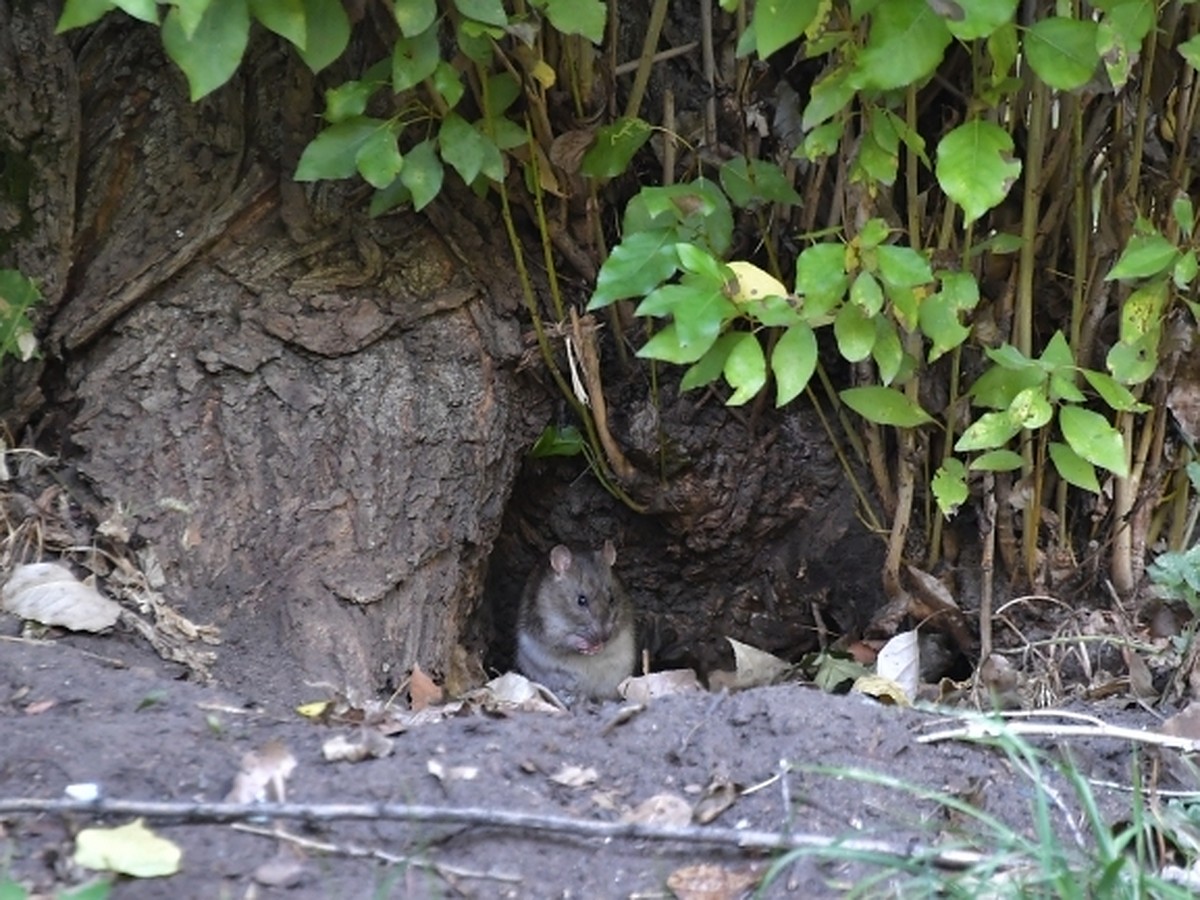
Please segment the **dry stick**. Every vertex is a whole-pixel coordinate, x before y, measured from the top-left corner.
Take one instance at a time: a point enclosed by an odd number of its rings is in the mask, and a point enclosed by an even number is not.
[[[636,118],[639,114],[643,98],[655,59],[656,48],[667,12],[668,0],[656,0],[649,19],[641,57],[625,110],[625,118]]]
[[[496,809],[444,807],[388,803],[343,803],[321,804],[281,803],[252,804],[104,799],[92,802],[67,799],[0,798],[0,815],[60,813],[131,816],[155,819],[179,819],[194,823],[227,823],[253,819],[298,819],[323,822],[342,820],[397,821],[516,829],[589,838],[624,838],[730,847],[748,851],[782,851],[806,849],[877,854],[898,859],[919,859],[944,869],[965,869],[991,858],[987,854],[865,839],[843,839],[821,835],[692,826],[674,828],[638,823],[597,821]]]
[[[713,17],[712,0],[701,0],[700,9],[702,40],[702,75],[707,91],[704,109],[704,142],[706,147],[715,147],[717,142],[716,105],[716,67],[713,36]]]
[[[480,871],[396,854],[377,848],[364,847],[353,844],[335,844],[304,837],[281,829],[271,829],[234,822],[230,827],[239,832],[285,841],[306,850],[352,858],[363,858],[374,859],[393,865],[404,865],[428,869],[451,881],[450,877],[492,880],[517,883],[523,881],[522,877],[513,873]]]
[[[685,44],[658,52],[652,58],[652,63],[660,63],[690,53],[698,46],[698,42],[692,41]],[[617,65],[614,73],[618,76],[629,74],[636,71],[641,64],[641,59],[636,59]]]
[[[1120,739],[1187,752],[1200,751],[1200,741],[1132,728],[1104,724],[1096,725],[1050,724],[1023,722],[973,721],[961,726],[920,736],[916,739],[918,743],[929,743],[951,739],[977,740],[1008,735],[1109,738]]]

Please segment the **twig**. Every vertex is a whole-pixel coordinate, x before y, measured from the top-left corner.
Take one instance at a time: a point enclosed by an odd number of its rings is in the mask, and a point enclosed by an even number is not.
[[[194,822],[225,823],[254,819],[298,819],[327,822],[338,820],[382,820],[515,828],[537,832],[606,839],[626,838],[730,847],[751,851],[823,850],[828,849],[865,853],[906,860],[917,859],[943,869],[957,870],[971,867],[991,858],[987,854],[915,844],[808,834],[791,834],[699,826],[667,827],[637,823],[597,821],[496,809],[442,807],[386,803],[346,803],[324,804],[279,803],[252,804],[104,799],[90,802],[67,799],[0,798],[0,816],[28,813],[80,813],[94,815],[123,815]]]
[[[945,740],[976,740],[999,737],[1005,735],[1109,738],[1126,740],[1188,752],[1200,752],[1200,741],[1132,728],[1105,724],[1097,725],[1050,724],[1024,722],[1000,722],[994,721],[972,721],[962,726],[918,736],[917,743],[930,743]]]
[[[264,837],[280,839],[301,848],[331,855],[338,855],[353,858],[365,858],[374,859],[393,865],[405,865],[430,869],[443,877],[450,876],[461,878],[481,879],[518,883],[524,879],[520,876],[512,873],[481,871],[390,853],[382,849],[365,847],[353,844],[335,844],[304,837],[278,828],[273,829],[233,822],[231,828],[237,831]]]

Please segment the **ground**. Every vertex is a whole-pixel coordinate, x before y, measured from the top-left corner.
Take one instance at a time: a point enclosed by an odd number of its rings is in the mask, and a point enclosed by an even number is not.
[[[16,621],[0,617],[0,804],[15,798],[63,798],[66,786],[94,782],[108,799],[192,802],[225,800],[245,753],[283,744],[298,763],[287,782],[287,802],[309,804],[410,804],[480,813],[474,824],[364,820],[281,821],[288,833],[329,847],[322,850],[217,823],[190,823],[150,818],[146,824],[183,848],[181,870],[168,878],[120,879],[110,895],[117,898],[260,897],[734,897],[766,875],[783,854],[735,847],[729,835],[754,832],[878,840],[904,855],[930,845],[996,850],[1001,839],[935,801],[841,773],[821,774],[814,767],[858,768],[947,793],[995,817],[1016,833],[1032,836],[1035,790],[1000,750],[957,741],[917,742],[918,735],[954,722],[946,714],[889,707],[857,695],[833,696],[800,684],[659,699],[627,719],[617,701],[564,713],[463,714],[397,734],[392,755],[357,763],[322,761],[322,744],[339,732],[353,737],[359,728],[311,723],[281,699],[301,690],[317,700],[327,695],[319,688],[263,682],[254,697],[187,682],[129,636],[31,642],[14,636]],[[7,878],[45,896],[92,877],[72,864],[73,835],[84,826],[125,824],[132,816],[0,812],[0,889]],[[808,854],[779,867],[763,896],[838,896],[884,870],[865,864]],[[710,843],[568,833],[551,826],[560,819],[613,823],[658,794],[660,809],[684,809],[683,826],[726,838]],[[1113,740],[1071,741],[1076,760],[1090,778],[1119,787],[1094,789],[1109,822],[1128,814],[1129,744]],[[687,825],[686,815],[707,790],[722,795],[733,803],[707,825]],[[1063,810],[1078,811],[1077,798],[1057,774],[1049,782],[1063,809],[1052,811],[1064,848],[1074,844]],[[1091,709],[1106,719],[1148,723],[1147,714],[1121,705]],[[699,872],[734,882],[707,894],[686,892]],[[501,820],[519,811],[547,818],[547,829],[515,828]],[[874,888],[884,893],[903,877],[894,873]],[[248,824],[262,833],[272,826],[260,820]]]

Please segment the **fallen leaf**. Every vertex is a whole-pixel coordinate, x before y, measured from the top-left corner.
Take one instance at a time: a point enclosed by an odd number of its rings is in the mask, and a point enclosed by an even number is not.
[[[708,785],[694,807],[692,817],[695,822],[702,825],[709,824],[735,803],[738,795],[736,786],[725,776],[716,776]]]
[[[322,757],[329,762],[358,762],[366,759],[383,758],[392,754],[395,742],[371,728],[361,730],[358,741],[342,735],[337,735],[322,743]]]
[[[703,864],[679,868],[667,878],[667,885],[678,900],[732,900],[739,897],[759,883],[761,876],[753,870],[739,871],[712,864]]]
[[[418,664],[414,664],[409,683],[410,708],[414,711],[419,711],[443,703],[444,697],[442,689],[422,670]]]
[[[684,798],[668,792],[652,796],[622,816],[622,821],[633,823],[669,827],[677,827],[681,828],[690,824],[692,817],[692,805]]]
[[[1134,697],[1145,700],[1156,700],[1159,695],[1154,687],[1152,674],[1148,666],[1138,653],[1127,646],[1122,648],[1122,654],[1128,670],[1131,693]]]
[[[303,717],[311,719],[317,719],[322,717],[333,705],[333,701],[326,700],[324,701],[317,701],[301,705],[296,708],[296,712]]]
[[[647,704],[652,698],[699,692],[704,690],[695,672],[689,668],[657,672],[625,679],[619,689],[625,699],[636,704]]]
[[[253,877],[256,882],[265,886],[289,888],[298,885],[306,875],[305,866],[306,860],[303,854],[290,845],[282,844],[272,858],[261,864],[254,870]]]
[[[427,771],[441,782],[449,780],[473,780],[477,778],[479,773],[478,767],[468,766],[446,767],[439,760],[431,759],[427,761]]]
[[[122,611],[120,605],[102,595],[93,587],[80,582],[69,569],[57,563],[38,563],[16,566],[0,593],[0,608],[21,618],[38,622],[45,625],[62,627],[75,631],[98,632],[113,627]]]
[[[737,688],[743,688],[767,685],[772,683],[791,668],[788,663],[769,653],[727,637],[726,639],[734,650],[737,675]]]
[[[551,781],[564,786],[577,788],[594,784],[598,779],[598,773],[594,768],[571,765],[564,765],[559,771],[549,777]]]
[[[86,868],[113,872],[140,878],[167,876],[178,872],[183,852],[177,845],[145,828],[142,818],[117,828],[88,828],[80,831],[76,838],[75,863]]]
[[[872,697],[886,704],[901,706],[911,706],[911,700],[902,687],[889,679],[876,675],[867,675],[859,678],[855,681],[852,690]]]
[[[879,651],[876,661],[876,675],[892,682],[899,686],[909,700],[916,697],[919,684],[920,657],[917,631],[913,629],[893,636]]]
[[[1165,720],[1161,725],[1159,730],[1166,735],[1194,740],[1200,740],[1200,703],[1192,702],[1181,711]]]

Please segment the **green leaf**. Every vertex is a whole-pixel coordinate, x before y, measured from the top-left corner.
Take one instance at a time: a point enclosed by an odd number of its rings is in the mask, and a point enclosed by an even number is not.
[[[969,426],[954,446],[955,452],[967,452],[975,450],[989,450],[1002,447],[1021,431],[1021,425],[1013,420],[1008,411],[985,413]]]
[[[502,27],[508,24],[508,19],[501,0],[454,0],[454,4],[465,17],[490,25]]]
[[[547,426],[539,437],[530,451],[530,457],[541,458],[560,456],[566,457],[579,455],[584,450],[585,442],[578,428],[569,425],[560,428],[553,426]]]
[[[412,37],[428,30],[435,23],[437,16],[437,7],[436,0],[394,0],[393,8],[394,16],[403,36]]]
[[[56,25],[55,34],[61,34],[69,30],[87,26],[97,21],[116,6],[112,0],[66,0],[62,13]]]
[[[837,150],[845,128],[845,121],[841,119],[835,121],[822,124],[815,128],[806,136],[802,145],[793,152],[793,157],[815,161],[831,155]]]
[[[431,27],[426,31],[413,37],[397,39],[394,45],[392,59],[392,87],[396,94],[408,90],[419,84],[434,73],[440,61],[440,50],[436,27]],[[464,179],[468,184],[475,179],[467,179],[464,175]]]
[[[1174,265],[1179,252],[1174,244],[1158,233],[1151,234],[1136,234],[1131,237],[1121,255],[1113,267],[1105,277],[1106,281],[1124,279],[1150,277],[1165,272]]]
[[[1125,384],[1139,384],[1145,382],[1157,370],[1157,335],[1148,335],[1132,343],[1118,341],[1110,350],[1106,359],[1106,365],[1118,381]]]
[[[970,469],[977,471],[1012,471],[1022,468],[1023,460],[1020,454],[1008,449],[998,449],[982,453],[971,462]]]
[[[777,391],[776,407],[781,407],[791,401],[805,389],[815,370],[818,359],[818,348],[815,334],[808,325],[801,323],[790,327],[778,338],[771,356],[771,368],[775,378]]]
[[[1082,374],[1092,387],[1101,397],[1109,407],[1117,411],[1126,411],[1139,413],[1148,412],[1151,407],[1138,401],[1132,393],[1115,379],[1107,374],[1083,368]]]
[[[41,298],[37,284],[16,269],[0,269],[0,362],[7,354],[23,361],[30,359],[36,351],[36,341],[33,336],[33,326],[27,313]]]
[[[1172,279],[1176,287],[1184,292],[1196,279],[1199,269],[1196,252],[1190,249],[1182,255],[1176,263],[1172,273]]]
[[[432,140],[425,140],[413,147],[406,155],[400,177],[402,184],[411,192],[414,210],[419,211],[435,198],[441,190],[444,177],[444,171],[441,161],[438,157]]]
[[[248,42],[250,19],[246,0],[213,0],[198,24],[190,39],[186,36],[178,7],[172,7],[168,12],[161,29],[163,45],[168,55],[184,73],[189,85],[190,99],[195,102],[225,84],[235,73]]]
[[[891,320],[884,316],[878,316],[875,320],[877,334],[872,350],[872,356],[877,365],[880,381],[886,386],[890,385],[899,374],[904,361],[904,352],[899,335]]]
[[[634,155],[646,142],[652,134],[651,125],[639,118],[622,118],[598,130],[594,145],[584,154],[581,171],[584,176],[607,180],[623,173],[628,169]]]
[[[928,261],[924,255],[909,247],[888,245],[877,248],[878,267],[880,276],[888,288],[906,288],[917,287],[933,281],[933,275]]]
[[[819,4],[818,0],[758,0],[754,6],[753,25],[758,56],[764,60],[776,51],[798,39],[815,17]]]
[[[1023,428],[1030,430],[1036,430],[1048,424],[1053,417],[1053,408],[1041,386],[1026,389],[1017,394],[1010,405],[1008,412],[1011,420]]]
[[[803,321],[788,299],[780,296],[765,296],[739,302],[739,307],[742,313],[761,325],[769,327],[790,327]]]
[[[178,0],[174,7],[178,14],[178,23],[182,28],[184,37],[189,40],[193,39],[196,31],[199,27],[205,13],[211,4],[211,0]]]
[[[966,222],[971,223],[1004,200],[1021,171],[1021,163],[1012,158],[1014,144],[1009,133],[996,124],[974,119],[954,129],[942,138],[937,149],[936,176],[945,193],[963,209]]]
[[[1058,473],[1067,482],[1077,487],[1099,494],[1100,488],[1093,465],[1081,457],[1067,445],[1059,442],[1050,442],[1048,446],[1049,454]]]
[[[1161,330],[1163,314],[1168,296],[1166,279],[1157,279],[1138,288],[1127,298],[1122,306],[1119,330],[1119,337],[1122,342],[1133,344],[1149,335],[1157,335]]]
[[[960,460],[953,458],[947,458],[932,478],[931,489],[940,510],[945,517],[949,518],[956,514],[959,507],[968,499],[969,495],[965,468]]]
[[[369,98],[379,86],[375,83],[364,81],[349,81],[325,92],[325,109],[323,116],[328,123],[335,123],[364,115]]]
[[[378,190],[372,195],[369,207],[369,214],[372,218],[380,216],[389,211],[412,201],[411,191],[404,185],[401,179],[397,178],[390,185]]]
[[[773,163],[761,160],[749,160],[744,156],[737,156],[721,167],[719,174],[720,182],[734,204],[744,208],[752,208],[766,202],[775,202],[799,205],[802,200],[780,168]]]
[[[1003,25],[1012,21],[1019,0],[956,0],[953,4],[961,14],[957,17],[944,16],[945,25],[958,40],[967,41],[988,37]]]
[[[348,43],[350,35],[350,23],[341,0],[303,0],[307,25],[305,47],[297,51],[309,69],[315,73],[322,71],[342,54]]]
[[[727,405],[734,406],[743,404],[757,395],[766,383],[766,362],[762,348],[756,336],[750,333],[739,332],[731,343],[730,350],[725,362],[724,375],[727,381],[735,390],[733,394],[727,401]]]
[[[459,115],[452,112],[443,119],[438,138],[438,144],[442,159],[453,167],[468,185],[473,183],[483,168],[485,157],[484,139],[475,128]]]
[[[912,288],[897,288],[889,287],[887,291],[888,297],[892,304],[892,312],[897,321],[906,332],[912,332],[917,328],[919,319],[919,307],[925,296],[918,297],[917,291]]]
[[[851,71],[843,68],[836,68],[821,78],[813,85],[808,103],[803,113],[801,127],[805,130],[812,129],[829,119],[847,106],[857,93],[856,89],[851,80]],[[829,123],[831,127],[837,127],[839,137],[844,124],[840,119],[837,123]]]
[[[804,297],[802,315],[810,322],[832,310],[844,298],[849,286],[849,279],[845,270],[845,247],[838,243],[822,243],[807,247],[796,260],[796,292]]]
[[[895,181],[899,160],[899,135],[887,110],[876,107],[869,110],[869,126],[863,135],[859,145],[858,155],[852,170],[852,181],[864,181],[891,186]]]
[[[710,384],[722,374],[727,357],[733,345],[740,338],[737,332],[729,332],[719,337],[704,355],[685,372],[680,384],[680,389],[685,391]]]
[[[158,24],[158,10],[155,0],[115,0],[115,6],[133,18],[151,24]]]
[[[1086,460],[1123,478],[1128,476],[1128,465],[1122,436],[1101,414],[1073,405],[1066,405],[1059,410],[1059,424],[1064,438],[1074,452]]]
[[[884,219],[876,217],[869,220],[863,225],[856,238],[857,245],[863,250],[877,248],[887,240],[891,233],[891,229]]]
[[[1007,410],[1016,396],[1022,391],[1032,387],[1045,385],[1047,381],[1046,375],[1035,366],[1017,370],[1007,369],[1000,365],[996,365],[985,371],[972,386],[970,392],[975,405],[998,410]]]
[[[879,424],[903,428],[908,428],[931,423],[935,421],[918,404],[896,389],[879,386],[868,386],[842,390],[839,395],[843,402],[855,412],[869,421]]]
[[[1038,360],[1038,364],[1044,371],[1051,372],[1062,369],[1074,369],[1075,363],[1074,356],[1064,334],[1061,330],[1057,330],[1047,344]]]
[[[381,120],[364,117],[358,117],[331,125],[318,134],[307,146],[303,152],[294,177],[298,181],[311,181],[352,177],[357,171],[356,157],[361,146],[386,124]]]
[[[623,232],[627,236],[637,232],[655,230],[667,230],[676,242],[703,243],[715,256],[722,257],[728,252],[732,239],[733,223],[732,212],[725,194],[711,180],[697,179],[691,183],[643,188],[627,205],[623,219]]]
[[[433,75],[433,85],[449,109],[454,109],[464,94],[465,89],[458,71],[454,66],[444,60],[439,60]]]
[[[849,362],[858,362],[867,358],[871,353],[876,337],[874,321],[857,306],[853,304],[846,304],[841,307],[834,321],[834,331],[840,353]]]
[[[887,90],[918,83],[935,71],[952,37],[950,31],[925,0],[888,0],[876,8],[872,16],[867,45],[859,57],[853,81],[857,87]]]
[[[558,31],[564,34],[577,34],[582,36],[598,46],[603,42],[606,19],[606,8],[602,0],[549,0],[546,7],[546,14],[552,26]]]
[[[869,272],[860,271],[851,284],[849,298],[850,302],[858,307],[868,317],[874,317],[882,310],[884,299],[882,290],[878,282]]]
[[[606,306],[617,300],[638,296],[644,296],[677,271],[678,260],[674,235],[666,231],[632,233],[614,248],[602,266],[597,278],[596,290],[587,308],[593,310]]]
[[[1093,75],[1100,61],[1097,45],[1097,23],[1087,20],[1053,16],[1036,22],[1026,31],[1023,45],[1030,67],[1049,86],[1058,90],[1069,91],[1084,86]]]
[[[1064,401],[1076,403],[1082,403],[1086,401],[1086,397],[1076,384],[1073,372],[1056,371],[1049,376],[1049,399],[1055,402]]]
[[[307,22],[303,0],[249,0],[249,9],[254,18],[269,30],[284,38],[299,49],[305,49],[307,42]]]
[[[377,189],[383,189],[390,185],[400,173],[403,166],[403,160],[397,145],[397,136],[391,128],[383,127],[378,129],[361,144],[355,155],[356,168],[363,179]]]
[[[672,322],[657,332],[637,352],[637,357],[662,360],[676,364],[687,364],[700,360],[710,348],[694,345],[685,346],[680,343],[675,324]]]
[[[1200,70],[1200,34],[1196,34],[1176,47],[1177,51],[1193,69]]]
[[[964,342],[970,334],[970,330],[961,324],[958,317],[959,309],[955,298],[943,290],[925,299],[919,309],[919,322],[921,330],[931,341],[928,357],[930,363]]]

